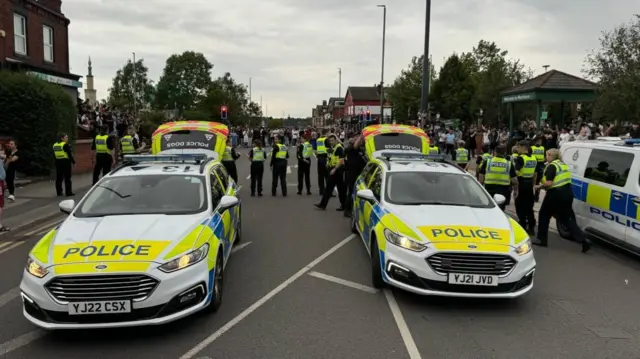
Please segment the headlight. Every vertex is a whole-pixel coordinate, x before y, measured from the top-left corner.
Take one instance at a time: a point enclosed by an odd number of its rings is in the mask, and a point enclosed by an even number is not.
[[[41,278],[45,277],[49,272],[45,268],[29,257],[27,260],[26,268],[27,272],[36,277]]]
[[[515,248],[515,252],[519,255],[524,255],[532,251],[532,247],[531,242],[530,240],[526,240],[524,243],[519,246]]]
[[[206,243],[194,251],[183,255],[162,265],[158,267],[162,272],[168,273],[176,271],[190,266],[197,263],[206,258],[210,246]]]
[[[393,244],[412,251],[419,252],[424,250],[428,247],[421,243],[419,243],[407,237],[393,232],[385,228],[384,233],[386,240]]]

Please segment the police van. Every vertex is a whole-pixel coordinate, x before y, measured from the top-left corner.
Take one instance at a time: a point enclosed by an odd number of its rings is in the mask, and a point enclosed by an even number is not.
[[[572,187],[574,194],[573,207],[579,227],[589,234],[611,243],[623,249],[640,254],[640,139],[633,139],[613,141],[608,139],[604,140],[575,141],[564,143],[560,149],[562,161],[568,165],[572,174]],[[571,238],[567,226],[558,223],[558,231],[563,238]]]

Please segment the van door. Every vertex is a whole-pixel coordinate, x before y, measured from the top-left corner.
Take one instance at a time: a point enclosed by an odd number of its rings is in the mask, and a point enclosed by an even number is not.
[[[591,217],[589,207],[586,203],[586,184],[584,176],[585,171],[592,149],[574,145],[570,142],[561,146],[561,151],[562,161],[568,166],[572,176],[572,188],[574,195],[573,209],[575,214],[576,220],[580,228],[585,228],[590,226]]]
[[[587,183],[583,185],[582,195],[588,207],[590,222],[589,227],[612,239],[624,242],[626,238],[627,218],[627,206],[630,196],[625,190],[630,170],[634,160],[634,154],[628,152],[604,149],[592,149],[584,174]]]
[[[627,207],[627,217],[628,223],[626,231],[626,238],[627,244],[640,251],[640,169],[640,156],[636,155],[632,173],[630,173],[627,186],[629,193],[629,197]]]

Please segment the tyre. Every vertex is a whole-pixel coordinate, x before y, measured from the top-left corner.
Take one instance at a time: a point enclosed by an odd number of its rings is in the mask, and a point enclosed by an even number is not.
[[[216,312],[220,307],[222,303],[223,292],[224,284],[224,261],[222,253],[224,249],[220,248],[216,261],[214,276],[213,291],[212,298],[209,306],[205,309],[209,312]]]
[[[556,225],[559,235],[563,238],[569,240],[573,240],[569,227],[567,223],[563,223],[559,221],[556,220]]]
[[[371,264],[372,286],[377,289],[381,289],[385,287],[385,283],[382,276],[382,271],[378,246],[376,237],[372,235],[371,242]]]
[[[356,219],[355,210],[352,211],[351,220],[351,232],[354,234],[358,234],[357,225]]]
[[[240,208],[238,218],[238,224],[236,230],[236,237],[234,243],[237,243],[241,241],[242,233],[242,211],[240,206]]]

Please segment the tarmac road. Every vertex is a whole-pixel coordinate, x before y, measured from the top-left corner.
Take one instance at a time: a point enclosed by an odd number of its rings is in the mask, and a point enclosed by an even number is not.
[[[95,359],[222,358],[257,359],[310,358],[470,358],[612,358],[640,358],[640,321],[637,306],[640,301],[640,263],[638,259],[599,245],[587,254],[580,253],[579,245],[565,241],[552,233],[549,248],[535,248],[538,267],[535,288],[525,297],[511,301],[459,300],[421,297],[395,290],[376,291],[370,287],[369,259],[359,239],[351,235],[348,221],[332,209],[338,207],[337,198],[331,200],[328,211],[317,211],[311,206],[318,201],[315,171],[312,175],[312,196],[297,196],[294,159],[288,177],[289,197],[270,196],[270,171],[265,172],[265,197],[249,197],[248,161],[244,158],[238,161],[240,183],[243,187],[243,240],[236,249],[226,270],[224,301],[220,311],[213,315],[200,314],[166,326],[119,330],[44,332],[23,319],[18,287],[28,250],[54,222],[40,223],[0,239],[0,358],[55,359],[91,358]],[[17,240],[26,242],[14,247]]]

